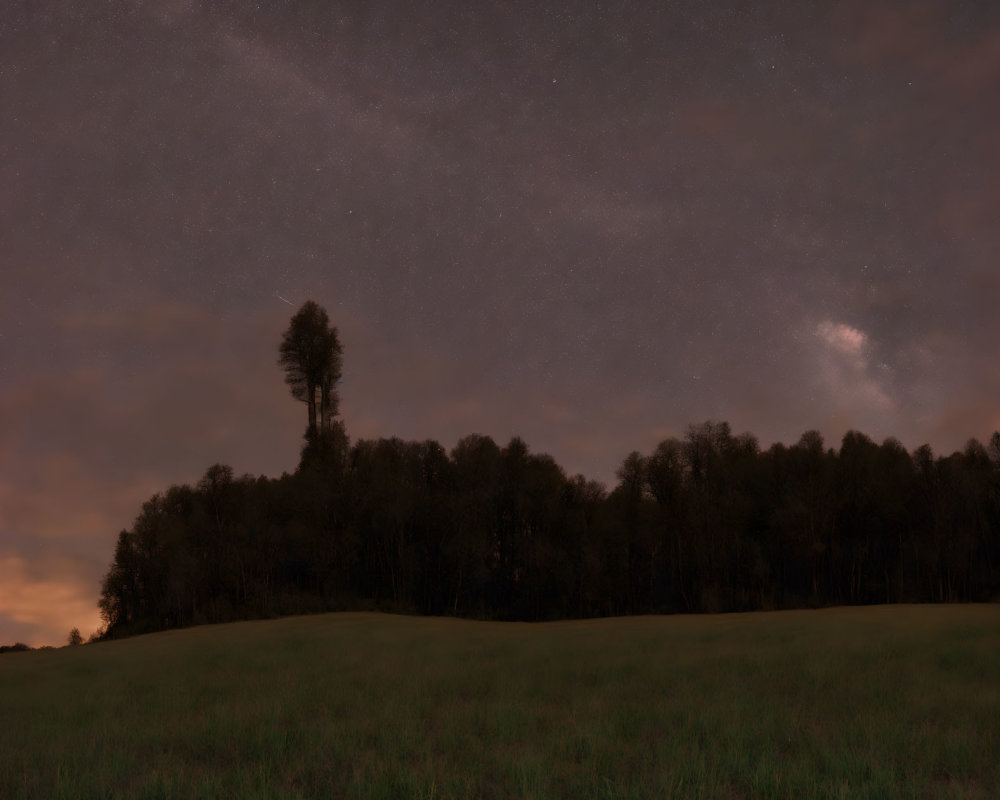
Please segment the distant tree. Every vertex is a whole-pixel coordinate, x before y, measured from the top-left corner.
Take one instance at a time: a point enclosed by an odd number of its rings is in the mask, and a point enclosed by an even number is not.
[[[682,443],[674,437],[661,442],[645,463],[647,487],[656,503],[655,517],[659,528],[660,547],[665,565],[669,565],[663,577],[669,587],[667,596],[659,599],[674,608],[691,609],[689,571],[686,567],[686,536],[688,529],[686,514],[689,497],[685,489],[685,466]]]
[[[141,564],[135,537],[130,531],[122,530],[119,534],[112,563],[102,582],[102,589],[100,599],[98,603],[107,633],[112,636],[131,631],[141,618],[145,616],[141,601]]]
[[[647,487],[647,459],[634,450],[626,458],[615,474],[620,482],[609,498],[617,524],[610,528],[605,555],[609,573],[608,578],[615,605],[608,608],[609,613],[641,613],[649,610],[649,603],[655,578],[654,572],[659,556],[655,531],[648,518],[650,493]]]
[[[454,579],[453,600],[447,604],[450,612],[487,614],[489,577],[497,570],[500,554],[501,450],[490,436],[474,434],[461,438],[451,452],[451,461],[454,471],[455,492],[452,504],[452,536],[442,545],[451,562]]]
[[[989,457],[995,469],[1000,470],[1000,431],[993,433],[990,439],[988,450]]]
[[[341,378],[342,352],[336,328],[330,326],[327,312],[313,301],[307,301],[292,318],[279,347],[279,364],[285,372],[285,381],[295,399],[306,403],[308,408],[307,438],[312,440],[320,433],[331,431],[333,418],[338,410],[337,381]]]
[[[71,646],[77,646],[83,644],[83,638],[78,628],[74,627],[70,632],[68,638],[68,644]]]
[[[822,436],[814,429],[802,434],[797,444],[790,448],[772,448],[769,455],[773,474],[778,480],[777,490],[768,503],[770,534],[767,542],[771,563],[776,570],[781,596],[773,599],[780,605],[818,604],[821,600],[824,570],[834,534],[837,510],[834,501],[834,455],[825,451]]]
[[[359,441],[351,451],[353,506],[355,531],[361,543],[361,567],[358,573],[359,589],[377,600],[388,601],[396,608],[404,607],[410,586],[411,562],[406,556],[410,539],[417,487],[412,479],[409,446],[399,438]]]

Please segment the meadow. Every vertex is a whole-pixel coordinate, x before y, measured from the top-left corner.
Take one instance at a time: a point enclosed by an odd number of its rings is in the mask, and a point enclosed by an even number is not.
[[[628,798],[994,798],[1000,796],[1000,605],[864,607],[740,614],[623,618],[526,624],[349,613],[200,627],[75,647],[0,655],[0,798],[25,798]]]

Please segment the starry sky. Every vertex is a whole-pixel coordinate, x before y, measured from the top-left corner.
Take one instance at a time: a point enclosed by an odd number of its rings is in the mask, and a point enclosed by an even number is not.
[[[73,625],[88,634],[99,626],[96,598],[119,531],[130,526],[144,500],[173,483],[193,483],[216,461],[243,473],[278,475],[296,465],[307,413],[287,394],[276,349],[292,313],[308,298],[325,306],[345,348],[341,409],[351,439],[394,435],[452,446],[466,433],[523,437],[534,452],[549,452],[567,471],[611,483],[623,458],[710,418],[756,434],[764,447],[818,428],[833,447],[849,429],[946,454],[1000,428],[1000,219],[1000,5],[991,0],[700,2],[389,0],[103,0],[93,3],[5,0],[0,18],[0,643],[62,644]]]

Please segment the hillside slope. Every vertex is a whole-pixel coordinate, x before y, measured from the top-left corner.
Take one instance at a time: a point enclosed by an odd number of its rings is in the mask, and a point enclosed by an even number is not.
[[[625,618],[531,624],[365,614],[335,614],[195,628],[58,650],[0,656],[0,753],[0,796],[7,798],[162,797],[363,797],[633,797],[994,797],[1000,790],[1000,605],[900,606],[724,615]]]

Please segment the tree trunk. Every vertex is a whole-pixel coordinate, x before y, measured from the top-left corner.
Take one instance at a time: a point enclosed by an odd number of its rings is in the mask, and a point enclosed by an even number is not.
[[[461,586],[462,585],[463,569],[463,565],[460,564],[457,584],[455,592],[455,596],[453,608],[453,615],[457,616]]]
[[[324,381],[324,385],[320,387],[319,420],[319,428],[322,433],[326,433],[329,429],[330,418],[329,397],[329,390]]]
[[[317,414],[316,397],[316,389],[315,385],[310,385],[307,392],[308,418],[308,432],[313,435],[316,433]]]

